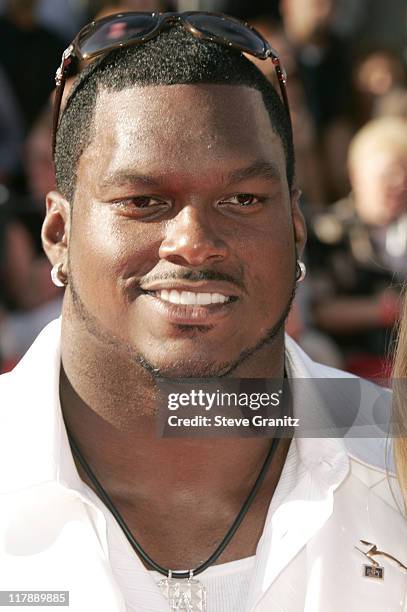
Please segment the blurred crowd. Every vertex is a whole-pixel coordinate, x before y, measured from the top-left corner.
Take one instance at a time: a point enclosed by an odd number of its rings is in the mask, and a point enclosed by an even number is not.
[[[370,378],[384,378],[388,374],[393,342],[392,331],[399,315],[400,293],[407,274],[407,8],[405,0],[288,0],[261,1],[179,0],[157,2],[152,0],[0,0],[0,370],[7,370],[17,362],[42,327],[61,311],[61,291],[50,282],[50,267],[42,251],[40,234],[45,208],[44,195],[55,187],[51,151],[52,110],[51,103],[55,72],[62,52],[80,27],[94,18],[125,10],[203,10],[224,12],[250,21],[277,50],[288,73],[288,93],[292,112],[297,164],[296,169],[309,235],[305,259],[309,273],[300,287],[288,323],[288,331],[316,359]],[[258,61],[259,68],[272,80],[271,63]]]

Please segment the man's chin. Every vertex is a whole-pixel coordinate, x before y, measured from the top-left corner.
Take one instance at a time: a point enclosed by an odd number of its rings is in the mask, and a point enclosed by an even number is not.
[[[197,360],[195,355],[189,359],[184,356],[181,360],[163,361],[151,360],[140,354],[138,360],[142,367],[155,377],[160,378],[198,378],[215,377],[223,375],[223,372],[228,369],[229,363],[225,364],[217,363],[210,361]]]
[[[222,377],[230,375],[242,365],[246,363],[259,351],[266,347],[270,349],[278,338],[283,338],[285,320],[289,311],[291,301],[283,315],[277,323],[265,332],[263,336],[251,343],[243,344],[240,349],[227,351],[226,343],[218,343],[219,351],[212,345],[210,349],[199,342],[194,345],[172,346],[173,350],[169,347],[163,353],[163,346],[160,347],[160,352],[150,356],[142,351],[137,354],[137,362],[155,378],[193,378]],[[216,355],[216,361],[212,358]]]

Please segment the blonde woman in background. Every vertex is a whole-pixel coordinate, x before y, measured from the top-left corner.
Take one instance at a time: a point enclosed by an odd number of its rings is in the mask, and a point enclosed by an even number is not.
[[[367,123],[353,138],[348,154],[348,169],[352,190],[349,195],[310,219],[308,238],[308,263],[313,300],[312,306],[314,321],[317,328],[330,336],[344,354],[345,369],[366,378],[375,377],[390,370],[386,352],[391,330],[399,318],[399,288],[406,282],[407,260],[407,120],[397,117],[383,117]]]

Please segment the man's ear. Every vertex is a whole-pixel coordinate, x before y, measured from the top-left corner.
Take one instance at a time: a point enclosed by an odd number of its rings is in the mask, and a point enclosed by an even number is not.
[[[297,187],[293,187],[291,191],[291,207],[293,224],[296,250],[300,259],[303,252],[306,243],[307,233],[305,221],[304,217],[300,209],[300,201],[302,193]]]
[[[41,236],[44,250],[52,266],[58,263],[62,263],[66,274],[67,254],[69,241],[70,219],[70,206],[66,199],[57,191],[51,191],[46,198],[46,215],[43,223]]]

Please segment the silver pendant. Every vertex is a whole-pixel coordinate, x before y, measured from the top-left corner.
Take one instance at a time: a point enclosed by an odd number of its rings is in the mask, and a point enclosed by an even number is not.
[[[161,591],[168,601],[171,612],[207,612],[206,601],[206,590],[203,584],[198,580],[193,577],[193,573],[191,570],[189,579],[178,579],[172,578],[172,573],[170,570],[168,577],[161,580],[158,584]]]

